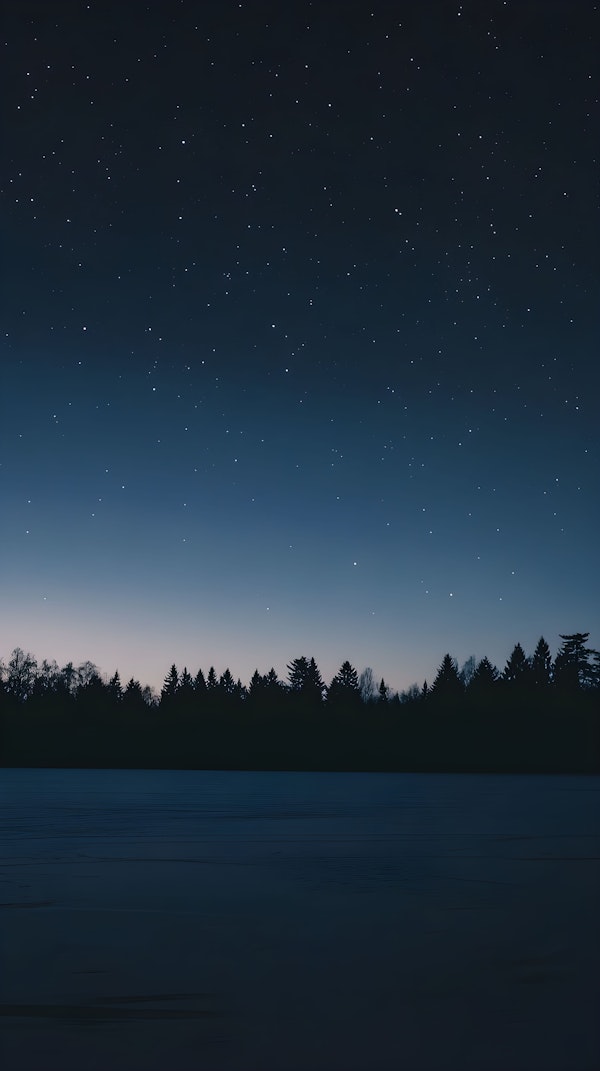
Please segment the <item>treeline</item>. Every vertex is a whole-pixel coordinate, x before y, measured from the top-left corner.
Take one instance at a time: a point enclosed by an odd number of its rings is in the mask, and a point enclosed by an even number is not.
[[[599,763],[600,654],[588,646],[589,632],[561,635],[562,643],[554,659],[543,636],[529,657],[517,642],[501,672],[488,658],[468,659],[461,668],[450,654],[445,655],[432,682],[394,693],[367,668],[361,674],[346,660],[327,686],[314,658],[298,657],[287,666],[287,680],[281,681],[273,668],[263,675],[257,669],[246,686],[227,669],[218,677],[214,667],[194,674],[173,664],[158,695],[133,678],[123,685],[117,671],[108,679],[91,662],[59,668],[55,662],[41,662],[17,647],[0,670],[0,762],[5,765],[152,766],[231,768],[572,771],[597,772]]]

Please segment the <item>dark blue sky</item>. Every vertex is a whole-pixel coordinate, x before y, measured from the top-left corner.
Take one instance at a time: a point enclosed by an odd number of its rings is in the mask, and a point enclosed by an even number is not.
[[[248,676],[314,654],[327,681],[346,658],[400,688],[432,676],[443,654],[487,656],[502,666],[517,639],[530,652],[542,632],[556,651],[559,631],[590,630],[592,645],[600,640],[600,596],[595,538],[599,529],[598,342],[598,4],[583,2],[353,3],[9,2],[2,32],[3,250],[0,465],[2,572],[1,655],[18,645],[61,663],[87,659],[158,687],[172,662]]]

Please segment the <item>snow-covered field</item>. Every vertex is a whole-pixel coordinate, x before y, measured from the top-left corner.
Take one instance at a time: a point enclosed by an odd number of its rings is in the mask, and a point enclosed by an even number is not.
[[[57,770],[0,770],[0,1053],[3,1071],[419,1071],[585,1071],[600,1066],[600,1032],[596,1023],[600,950],[600,779],[588,777]]]

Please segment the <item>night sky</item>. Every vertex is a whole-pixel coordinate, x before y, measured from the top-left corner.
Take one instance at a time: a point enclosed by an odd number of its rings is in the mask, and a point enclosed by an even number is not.
[[[517,640],[530,654],[542,633],[555,654],[561,632],[589,631],[592,646],[600,644],[600,595],[596,537],[600,527],[598,400],[598,5],[580,0],[356,2],[39,2],[7,0],[2,27],[2,341],[0,393],[1,656],[19,645],[43,659],[84,661],[159,688],[171,663],[242,677],[313,654],[327,683],[345,658],[400,689],[433,677],[443,654],[489,656],[501,668]]]

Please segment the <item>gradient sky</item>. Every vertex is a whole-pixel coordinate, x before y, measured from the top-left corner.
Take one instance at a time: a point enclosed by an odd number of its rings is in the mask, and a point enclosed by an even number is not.
[[[2,343],[0,393],[0,656],[17,645],[61,664],[86,660],[159,688],[171,663],[249,677],[274,665],[282,678],[292,657],[314,655],[327,682],[346,658],[400,689],[433,677],[443,654],[488,656],[502,668],[516,640],[530,653],[542,633],[556,653],[559,632],[590,631],[592,645],[600,647],[598,357],[598,5],[580,0],[437,2],[100,2],[7,0],[2,29]]]

